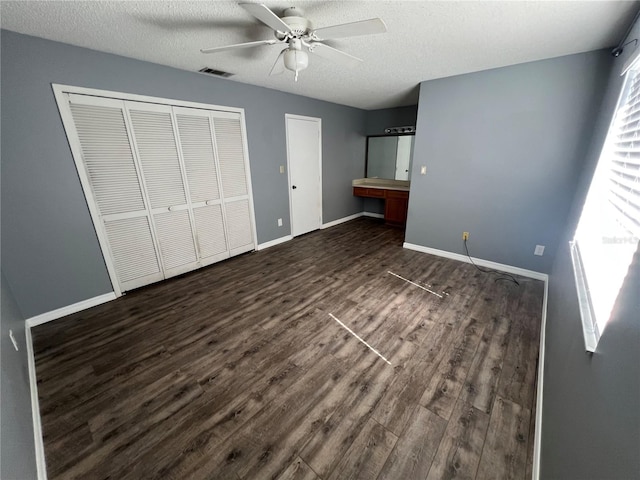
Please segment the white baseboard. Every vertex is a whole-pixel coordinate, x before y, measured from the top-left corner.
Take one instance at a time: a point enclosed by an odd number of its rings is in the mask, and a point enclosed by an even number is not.
[[[485,267],[513,274],[540,280],[547,282],[549,278],[547,274],[500,263],[472,257],[471,258],[476,265]],[[472,261],[465,255],[455,253],[405,242],[402,247],[409,249],[438,256],[468,263]]]
[[[51,311],[30,318],[25,321],[27,327],[34,327],[65,316],[108,302],[117,298],[115,292],[112,292],[85,300]]]
[[[28,361],[28,369],[31,399],[32,413],[32,417],[36,463],[38,480],[47,480],[46,464],[44,450],[43,438],[38,398],[36,372],[32,338],[30,326],[26,324],[25,329],[25,339]]]
[[[543,399],[544,361],[545,363],[545,342],[548,296],[548,278],[544,285],[544,295],[543,300],[539,350],[537,380],[536,413],[534,427],[534,441],[532,475],[532,480],[539,480],[540,476],[541,446],[541,435]]]
[[[363,216],[375,218],[384,218],[384,214],[378,213],[367,212],[363,212]]]
[[[321,225],[321,229],[323,229],[338,225],[339,224],[347,222],[363,216],[363,212],[360,212],[355,214],[335,220]]]
[[[281,237],[268,242],[267,242],[257,245],[256,250],[262,250],[291,240],[294,238],[290,235],[286,235],[288,236]]]

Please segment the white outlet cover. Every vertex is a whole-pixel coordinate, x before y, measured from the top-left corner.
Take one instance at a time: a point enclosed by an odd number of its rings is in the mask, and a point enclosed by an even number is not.
[[[534,252],[534,255],[541,256],[543,256],[545,246],[541,245],[536,245]]]
[[[284,165],[280,165],[279,167],[279,171],[282,175],[285,171]]]
[[[420,173],[421,175],[425,175],[426,173],[426,166],[422,165],[424,166],[421,166]]]
[[[277,221],[279,227],[283,226],[283,223],[282,218],[279,218]]]

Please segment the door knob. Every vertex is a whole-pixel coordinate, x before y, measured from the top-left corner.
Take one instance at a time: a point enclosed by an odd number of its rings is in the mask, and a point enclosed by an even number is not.
[[[293,189],[297,189],[297,186],[293,185],[292,188]]]

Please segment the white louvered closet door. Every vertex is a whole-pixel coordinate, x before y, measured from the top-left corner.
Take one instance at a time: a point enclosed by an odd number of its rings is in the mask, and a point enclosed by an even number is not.
[[[250,197],[249,172],[243,138],[243,129],[240,114],[225,112],[211,112],[217,157],[220,166],[223,206],[225,214],[230,254],[234,255],[250,251],[255,248],[252,219],[253,217]]]
[[[134,144],[141,167],[142,178],[150,203],[152,218],[158,240],[164,274],[166,278],[184,273],[200,266],[194,240],[193,222],[188,191],[176,140],[171,107],[167,105],[160,105],[135,102],[125,102],[125,107],[131,122]]]
[[[121,290],[125,291],[160,280],[164,278],[156,251],[154,235],[149,212],[140,182],[127,127],[123,101],[75,94],[66,94],[74,124],[66,126],[79,142],[82,153],[82,163],[76,163],[84,186],[89,185],[93,198],[99,212],[100,224],[96,224],[96,229],[103,229]]]
[[[195,234],[201,265],[207,265],[229,257],[229,253],[222,201],[219,168],[215,156],[210,115],[210,111],[190,108],[173,107],[184,164],[195,226]]]

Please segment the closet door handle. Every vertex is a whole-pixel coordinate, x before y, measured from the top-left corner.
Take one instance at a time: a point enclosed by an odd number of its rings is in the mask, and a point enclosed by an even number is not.
[[[169,208],[168,206],[168,211],[170,211],[171,212],[176,210],[176,207],[174,206],[170,206]]]
[[[293,184],[292,189],[297,189],[297,187],[298,186],[294,185]]]

